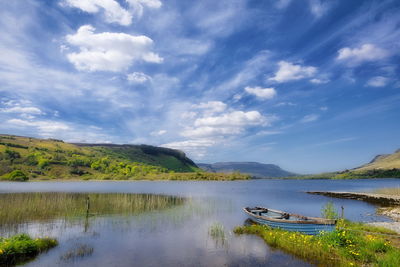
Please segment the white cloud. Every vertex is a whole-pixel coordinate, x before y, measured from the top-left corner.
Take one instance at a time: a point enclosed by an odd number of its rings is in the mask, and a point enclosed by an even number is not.
[[[266,117],[262,115],[257,111],[250,111],[246,112],[242,111],[232,111],[216,116],[208,116],[197,118],[194,122],[193,127],[188,127],[183,131],[181,135],[188,138],[222,138],[228,136],[232,136],[240,134],[244,132],[248,126],[265,126],[269,125],[276,120],[275,116]]]
[[[142,35],[140,36],[136,36],[123,33],[116,33],[106,32],[95,34],[95,28],[90,25],[84,25],[79,28],[76,34],[66,36],[67,42],[72,45],[80,47],[80,52],[67,54],[68,59],[78,70],[93,71],[119,71],[129,68],[135,61],[142,61],[156,63],[161,63],[163,59],[150,50],[153,43],[152,39]]]
[[[314,84],[325,84],[330,82],[330,80],[329,79],[321,78],[313,78],[315,79],[311,79],[310,82]]]
[[[6,108],[2,108],[1,107],[0,112],[7,113],[16,113],[27,114],[40,115],[44,113],[38,108],[36,107],[26,107],[16,106],[14,107]]]
[[[65,0],[65,4],[68,6],[74,7],[86,12],[91,13],[97,13],[103,10],[106,21],[110,23],[117,23],[126,26],[132,24],[132,14],[127,10],[121,7],[117,1],[113,0]]]
[[[317,71],[317,68],[312,66],[303,66],[294,64],[290,62],[284,61],[280,61],[279,63],[278,61],[279,68],[274,77],[269,78],[269,80],[275,81],[280,83],[285,82],[296,80],[299,80],[305,78],[309,78],[315,75]]]
[[[227,105],[224,103],[220,101],[207,101],[209,102],[205,102],[195,105],[193,105],[193,108],[200,109],[204,110],[206,114],[207,113],[217,113],[222,112],[226,109]]]
[[[305,116],[299,121],[303,123],[307,123],[315,121],[319,119],[319,115],[315,114],[310,114]]]
[[[167,133],[167,131],[165,130],[161,130],[157,131],[154,131],[149,134],[152,136],[161,136]]]
[[[348,48],[350,47],[341,48],[338,52],[337,60],[341,61],[345,61],[351,64],[355,65],[363,62],[370,61],[376,61],[384,58],[388,56],[389,54],[386,50],[379,48],[372,44],[363,44],[361,47],[357,48]]]
[[[276,90],[273,88],[264,88],[256,86],[257,87],[245,87],[245,91],[250,94],[253,95],[254,95],[258,98],[265,100],[274,98],[277,94]]]
[[[265,118],[257,111],[251,111],[247,112],[239,111],[235,111],[223,114],[219,116],[215,116],[200,118],[195,121],[194,126],[203,126],[224,127],[224,126],[231,127],[238,127],[250,125],[261,125],[266,122]]]
[[[325,106],[321,106],[320,109],[322,111],[327,111],[328,109],[329,108]]]
[[[160,146],[165,147],[181,150],[192,155],[197,158],[201,158],[205,156],[207,152],[207,148],[216,145],[217,142],[215,140],[205,139],[196,139],[192,140],[188,140],[175,142],[172,142],[160,145]]]
[[[134,73],[127,74],[127,80],[132,83],[137,83],[141,84],[151,80],[151,77],[141,72],[132,72]]]
[[[328,8],[328,4],[327,2],[323,3],[319,0],[309,0],[310,7],[310,11],[316,18],[320,18],[322,16],[327,12]]]
[[[381,76],[376,76],[367,81],[366,85],[372,87],[383,87],[388,83],[389,79],[385,77]]]
[[[60,131],[65,131],[70,130],[70,127],[66,124],[61,122],[44,120],[40,121],[32,121],[17,119],[11,119],[6,122],[12,126],[21,127],[33,127],[37,128],[37,130],[43,134],[52,133]]]

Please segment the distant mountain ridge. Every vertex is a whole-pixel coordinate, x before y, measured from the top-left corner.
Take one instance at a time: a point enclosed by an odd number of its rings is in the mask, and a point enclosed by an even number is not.
[[[279,166],[272,164],[267,164],[256,162],[219,162],[211,164],[201,163],[197,163],[197,166],[206,171],[213,172],[226,172],[224,173],[238,172],[236,171],[246,174],[248,174],[256,178],[274,178],[285,177],[296,176],[297,174],[281,169]]]
[[[352,170],[353,171],[363,171],[377,169],[383,169],[387,170],[392,169],[400,169],[400,148],[393,153],[391,154],[381,154],[376,156],[368,163]]]

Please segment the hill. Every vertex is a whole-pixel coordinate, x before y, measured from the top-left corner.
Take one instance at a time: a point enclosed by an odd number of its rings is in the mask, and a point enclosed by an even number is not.
[[[40,179],[137,179],[147,178],[152,179],[209,179],[213,180],[228,179],[243,179],[244,175],[228,176],[209,174],[201,171],[192,160],[187,157],[184,152],[167,148],[144,145],[122,145],[100,144],[73,144],[54,139],[41,139],[26,137],[6,135],[0,135],[0,179],[13,180]]]
[[[286,177],[295,176],[296,174],[286,171],[282,169],[278,166],[273,164],[266,164],[255,162],[220,162],[211,164],[198,163],[197,165],[204,170],[207,171],[219,173],[229,173],[236,172],[245,173],[253,177],[258,178],[271,178]]]
[[[312,178],[335,179],[345,179],[368,178],[400,178],[400,149],[391,154],[377,155],[370,162],[359,167],[353,168],[353,169],[335,172],[318,174],[314,175],[300,176],[295,178]]]

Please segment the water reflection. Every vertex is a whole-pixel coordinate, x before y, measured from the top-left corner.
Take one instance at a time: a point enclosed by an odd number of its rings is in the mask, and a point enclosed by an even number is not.
[[[281,252],[268,249],[262,240],[254,236],[235,236],[222,222],[215,226],[218,217],[228,218],[234,214],[234,207],[231,200],[214,197],[179,197],[149,194],[51,193],[19,193],[15,194],[1,194],[0,233],[13,234],[19,232],[25,232],[35,236],[52,236],[57,238],[60,245],[46,253],[41,255],[34,261],[27,263],[27,266],[188,266],[287,266],[293,265],[306,266],[309,265]],[[4,209],[14,207],[13,211],[6,213]],[[88,196],[91,203],[85,202]],[[211,226],[214,230],[210,231]]]

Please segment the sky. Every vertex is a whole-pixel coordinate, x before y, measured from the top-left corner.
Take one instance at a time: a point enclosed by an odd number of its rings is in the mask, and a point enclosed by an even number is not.
[[[180,149],[196,162],[251,161],[277,164],[287,170],[300,173],[315,173],[353,168],[368,162],[377,154],[391,153],[400,147],[400,0],[330,0],[202,0],[198,1],[164,0],[20,0],[0,1],[0,133],[46,138],[56,138],[71,142],[134,144],[147,144]]]

